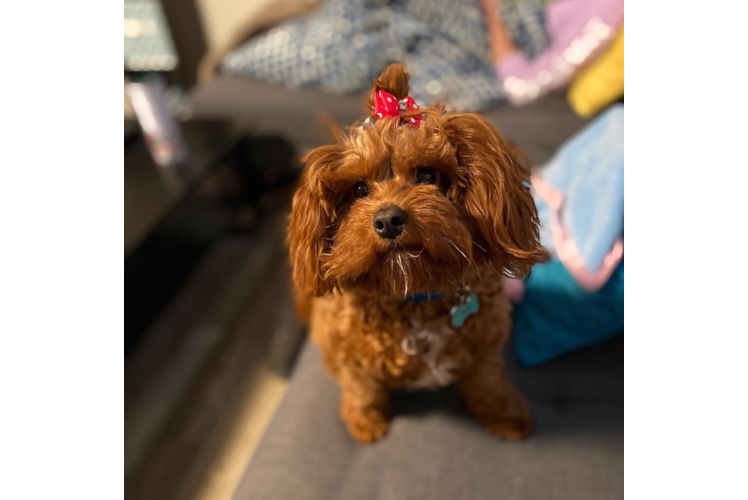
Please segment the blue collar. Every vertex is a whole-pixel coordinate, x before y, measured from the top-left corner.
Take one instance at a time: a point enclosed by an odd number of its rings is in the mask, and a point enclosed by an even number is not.
[[[455,328],[460,328],[470,316],[478,312],[480,308],[479,296],[475,293],[471,291],[469,287],[464,287],[463,292],[459,294],[459,299],[458,303],[451,307],[449,311],[451,325]],[[418,293],[407,297],[403,300],[417,302],[440,299],[444,295],[436,293],[432,294],[428,293]]]
[[[406,301],[410,301],[419,302],[429,300],[436,300],[441,299],[444,295],[437,293],[416,293],[416,294],[409,296],[404,299]]]

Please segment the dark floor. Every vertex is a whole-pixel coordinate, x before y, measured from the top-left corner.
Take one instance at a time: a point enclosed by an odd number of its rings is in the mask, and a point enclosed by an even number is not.
[[[284,216],[279,213],[266,221],[250,234],[224,236],[213,245],[177,295],[148,330],[143,340],[126,362],[125,393],[125,481],[127,498],[142,500],[195,498],[227,444],[237,424],[237,414],[249,397],[261,370],[275,369],[276,373],[282,373],[294,350],[293,340],[298,340],[298,328],[289,297],[289,274],[284,243]]]
[[[270,137],[239,136],[228,149],[213,156],[191,142],[198,155],[191,164],[200,166],[196,175],[174,178],[154,165],[141,138],[136,136],[125,145],[125,497],[140,500],[217,500],[228,499],[285,390],[287,377],[304,336],[292,306],[285,231],[296,171],[294,153],[284,141]],[[211,143],[215,126],[195,126],[201,139]]]

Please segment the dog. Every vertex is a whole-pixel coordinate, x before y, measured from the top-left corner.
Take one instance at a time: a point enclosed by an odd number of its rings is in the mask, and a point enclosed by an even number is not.
[[[359,126],[337,133],[337,143],[311,150],[302,160],[306,165],[293,201],[288,238],[298,312],[309,324],[310,336],[323,352],[325,364],[342,389],[340,415],[352,437],[367,444],[385,436],[390,422],[390,389],[433,389],[457,383],[468,409],[491,434],[511,440],[523,439],[532,432],[532,419],[527,402],[506,376],[500,352],[511,331],[511,305],[503,289],[503,276],[520,277],[528,273],[531,266],[548,258],[539,241],[537,212],[518,151],[504,141],[485,119],[473,113],[448,113],[440,104],[420,109],[409,95],[409,77],[402,64],[393,64],[376,79],[367,102],[371,115]]]

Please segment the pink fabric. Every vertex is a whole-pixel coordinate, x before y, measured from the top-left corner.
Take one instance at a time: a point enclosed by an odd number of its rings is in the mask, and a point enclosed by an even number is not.
[[[546,9],[546,25],[551,41],[550,47],[536,58],[531,60],[518,51],[496,63],[496,71],[503,82],[511,103],[523,104],[539,97],[554,89],[562,87],[568,84],[580,68],[607,47],[624,21],[624,7],[623,0],[555,0]]]
[[[565,267],[580,285],[584,289],[591,292],[598,290],[603,287],[615,270],[623,256],[623,239],[618,239],[603,260],[603,264],[597,272],[591,272],[586,265],[584,259],[581,255],[577,246],[561,222],[561,210],[563,209],[564,195],[537,176],[532,176],[532,185],[540,197],[546,201],[550,208],[550,222],[556,254]]]
[[[380,89],[375,95],[375,108],[374,113],[377,118],[392,117],[400,118],[406,112],[417,112],[419,108],[413,99],[409,96],[399,100],[393,95]],[[414,128],[419,128],[420,124],[423,119],[422,115],[408,117],[407,120]]]
[[[525,292],[525,285],[523,280],[516,278],[506,278],[504,284],[504,288],[507,295],[514,304],[519,304],[523,300]]]

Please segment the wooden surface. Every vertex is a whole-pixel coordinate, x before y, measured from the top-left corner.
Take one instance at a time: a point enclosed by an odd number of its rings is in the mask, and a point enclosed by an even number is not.
[[[254,234],[224,237],[212,248],[177,296],[149,329],[144,341],[126,362],[125,385],[125,492],[128,499],[228,499],[285,390],[287,381],[268,368],[268,358],[278,335],[285,339],[289,325],[296,325],[290,305],[290,283],[284,239],[285,217],[279,215],[264,223]]]

